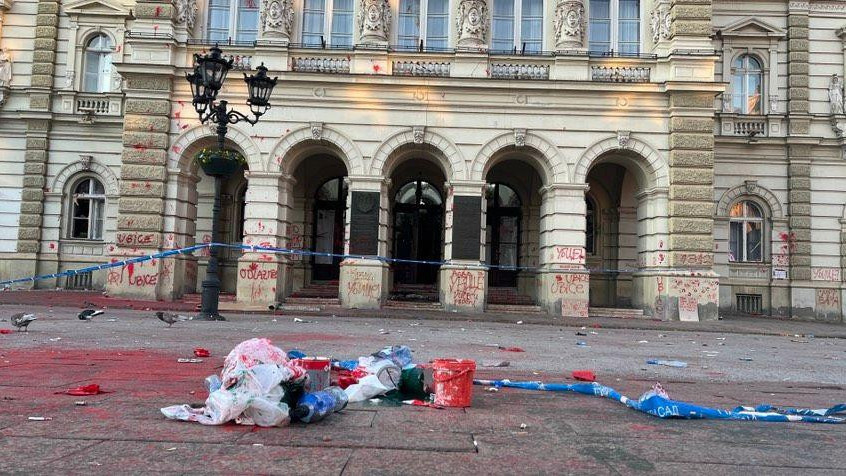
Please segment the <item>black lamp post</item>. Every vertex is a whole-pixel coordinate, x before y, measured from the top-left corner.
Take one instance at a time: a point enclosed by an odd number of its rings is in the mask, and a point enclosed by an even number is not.
[[[224,142],[228,129],[228,125],[244,121],[254,125],[271,107],[269,99],[278,79],[267,77],[267,69],[262,63],[257,69],[257,74],[248,76],[244,74],[248,89],[247,103],[254,118],[249,117],[233,109],[228,109],[228,103],[224,100],[217,101],[217,96],[234,61],[223,58],[221,49],[216,46],[205,56],[194,55],[195,63],[194,72],[186,74],[193,96],[192,103],[202,123],[210,121],[217,124],[218,151],[209,160],[200,162],[204,172],[215,178],[215,192],[212,222],[212,242],[218,243],[218,219],[221,209],[220,199],[222,179],[237,170],[240,163],[224,151]],[[205,278],[202,284],[202,296],[200,318],[208,320],[225,320],[218,312],[220,281],[218,269],[218,250],[212,246],[209,251],[210,256]]]

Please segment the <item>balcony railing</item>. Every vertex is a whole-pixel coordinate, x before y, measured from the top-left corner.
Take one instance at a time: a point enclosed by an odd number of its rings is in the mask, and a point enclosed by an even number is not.
[[[73,99],[73,113],[78,114],[101,116],[117,116],[121,115],[122,96],[120,93],[77,93]]]
[[[651,68],[647,67],[627,66],[620,67],[602,66],[591,66],[591,81],[607,82],[630,83],[643,83],[650,82],[651,72]]]
[[[293,57],[291,60],[291,70],[299,72],[314,72],[327,73],[344,74],[350,72],[350,59],[346,57]]]
[[[766,119],[762,118],[748,118],[746,119],[739,119],[734,122],[734,134],[741,136],[757,136],[755,135],[764,136],[767,130]]]
[[[451,64],[447,62],[415,61],[394,61],[392,64],[392,74],[396,76],[440,77],[449,77]]]
[[[548,64],[528,63],[524,62],[518,63],[491,63],[489,69],[491,78],[498,79],[515,79],[538,80],[545,80],[549,79],[550,68]]]

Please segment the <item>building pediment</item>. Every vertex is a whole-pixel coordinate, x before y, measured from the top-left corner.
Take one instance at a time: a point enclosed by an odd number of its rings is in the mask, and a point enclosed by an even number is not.
[[[747,18],[729,25],[719,30],[723,37],[783,37],[787,35],[784,30],[757,19],[753,18]]]
[[[63,3],[65,13],[71,16],[100,16],[127,17],[130,15],[130,11],[122,6],[121,4],[111,0],[70,0]]]

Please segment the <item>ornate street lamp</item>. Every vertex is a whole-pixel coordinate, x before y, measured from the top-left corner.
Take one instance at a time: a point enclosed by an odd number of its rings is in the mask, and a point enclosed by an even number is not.
[[[186,74],[193,96],[192,103],[202,123],[211,122],[217,124],[216,130],[218,142],[217,152],[199,162],[205,173],[215,178],[215,192],[212,222],[212,242],[218,243],[218,219],[221,209],[220,198],[222,180],[239,168],[240,162],[234,155],[224,150],[224,142],[228,129],[228,125],[244,121],[254,125],[271,107],[269,99],[278,79],[267,77],[267,69],[263,63],[258,67],[256,74],[244,77],[248,90],[247,102],[254,117],[249,117],[233,109],[228,109],[228,103],[224,100],[217,101],[217,96],[232,66],[233,60],[223,58],[221,49],[216,46],[205,56],[194,54],[195,64],[193,73]],[[218,249],[212,246],[209,251],[210,256],[205,278],[202,284],[202,296],[200,318],[208,320],[225,320],[218,312],[220,285],[218,266]]]

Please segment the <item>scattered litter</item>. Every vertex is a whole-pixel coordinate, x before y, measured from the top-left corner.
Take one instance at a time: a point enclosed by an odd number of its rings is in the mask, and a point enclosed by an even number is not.
[[[579,341],[578,343],[577,341],[577,346],[582,347],[589,347],[587,343],[583,341]]]
[[[51,342],[57,342],[63,339],[60,337],[55,337],[57,338],[53,338],[47,339]]]
[[[593,335],[598,335],[598,332],[594,331],[590,331],[590,334]]]
[[[194,355],[198,357],[210,357],[210,351],[206,349],[197,347],[199,348],[194,348]]]
[[[482,366],[485,367],[506,367],[510,366],[510,362],[508,361],[487,360],[483,360],[482,362]]]
[[[115,322],[119,319],[114,318],[111,318],[107,319],[107,322]]]
[[[723,341],[727,340],[726,339],[725,337],[717,337],[716,340]]]
[[[614,389],[595,382],[571,384],[500,380],[474,380],[474,385],[518,388],[530,390],[538,390],[558,392],[570,392],[603,397],[618,401],[628,407],[663,419],[672,418],[695,419],[721,419],[749,421],[828,423],[846,423],[846,417],[836,416],[846,413],[846,403],[823,409],[781,408],[768,405],[761,405],[754,407],[739,406],[731,410],[716,409],[694,405],[686,402],[671,400],[659,383],[635,400],[620,394]]]
[[[391,333],[387,330],[383,329],[379,329],[379,334],[385,335]]]
[[[87,385],[72,388],[59,392],[55,392],[58,394],[63,394],[75,396],[90,396],[107,393],[111,393],[102,390],[98,384],[91,384]]]
[[[576,380],[580,381],[593,382],[596,380],[596,376],[592,371],[582,370],[577,370],[572,372],[572,377]]]
[[[499,388],[495,387],[489,387],[485,388],[485,390],[486,392],[493,393],[499,392]]]
[[[686,362],[674,360],[667,360],[651,359],[646,361],[647,364],[654,365],[660,365],[678,368],[685,368],[689,365]]]
[[[521,320],[519,321],[517,321],[516,324],[523,324],[523,321]]]
[[[288,359],[300,359],[306,357],[306,355],[304,352],[297,349],[293,349],[289,351],[288,351],[287,355]]]
[[[421,406],[438,409],[444,409],[444,406],[432,403],[417,399],[412,400],[406,400],[402,401],[403,404],[408,405],[417,406]]]
[[[498,346],[499,349],[504,351],[513,352],[525,352],[525,350],[519,347],[512,347]]]
[[[32,416],[28,417],[29,422],[30,421],[51,421],[52,419],[52,417],[35,416]]]
[[[808,343],[811,341],[805,340],[796,339],[792,339],[789,341],[797,343],[801,343],[806,344],[804,343]]]
[[[257,447],[263,447],[264,445],[260,443],[253,443],[252,446]]]
[[[302,323],[306,322],[306,321],[300,318],[295,318],[297,317],[293,318],[293,322],[296,323]]]
[[[170,447],[172,448],[168,448],[164,451],[173,451],[177,450],[177,447]]]
[[[645,344],[650,343],[646,340],[641,340],[637,342],[640,344]]]
[[[589,335],[583,332],[576,332],[575,335],[578,336],[586,336]]]
[[[76,401],[75,400],[74,405],[79,406],[86,406],[87,403],[84,401]]]
[[[177,359],[178,364],[179,363],[202,363],[203,361],[202,359],[192,358],[181,358]]]
[[[601,325],[596,323],[590,325],[591,328],[595,328],[596,329],[601,328]]]
[[[0,334],[11,334],[13,331],[9,329],[0,329]]]
[[[741,361],[745,361],[750,362],[754,360],[751,358],[745,357],[738,359]]]
[[[520,425],[520,429],[522,430],[527,428],[529,426],[525,423],[521,423]]]

